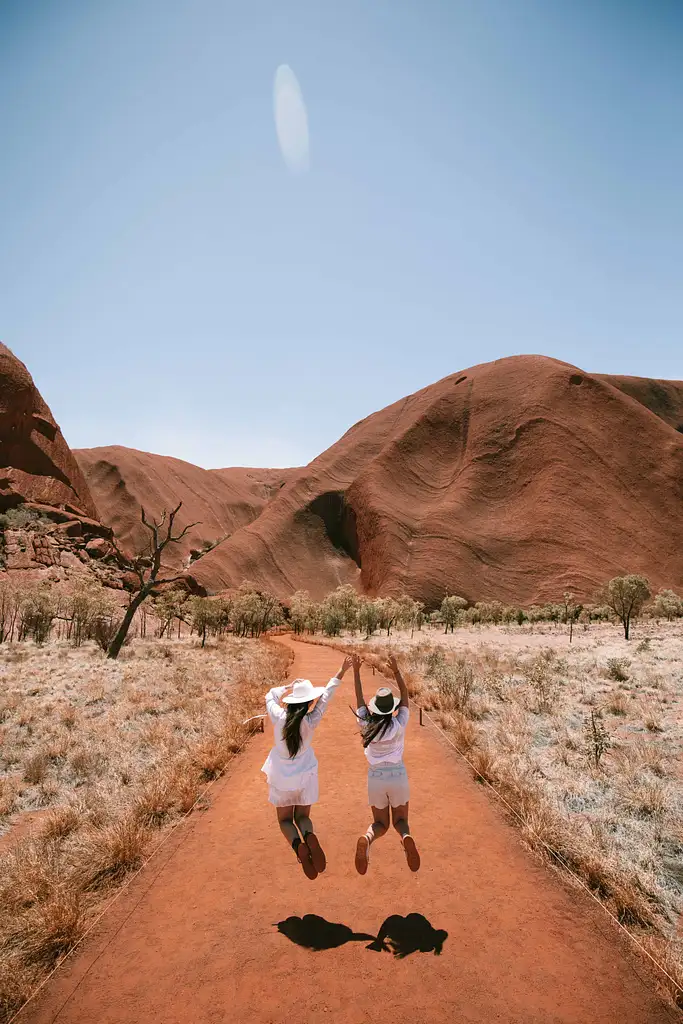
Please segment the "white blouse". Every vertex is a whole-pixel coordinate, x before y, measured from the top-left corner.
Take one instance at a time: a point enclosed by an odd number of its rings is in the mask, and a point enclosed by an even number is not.
[[[365,755],[371,766],[381,764],[401,764],[403,759],[405,731],[409,718],[409,708],[402,704],[390,725],[380,738],[373,741],[365,748]],[[364,721],[368,714],[367,707],[360,707],[357,712],[359,727],[363,727]]]
[[[271,750],[261,770],[266,774],[270,785],[283,791],[299,789],[305,776],[317,772],[318,763],[311,745],[313,734],[320,722],[335,691],[342,679],[334,676],[327,685],[323,693],[318,699],[313,710],[307,713],[301,721],[300,732],[301,743],[298,753],[293,759],[290,755],[283,734],[283,730],[286,718],[286,709],[278,702],[287,690],[287,686],[273,688],[266,694],[266,709],[273,725],[275,745]]]

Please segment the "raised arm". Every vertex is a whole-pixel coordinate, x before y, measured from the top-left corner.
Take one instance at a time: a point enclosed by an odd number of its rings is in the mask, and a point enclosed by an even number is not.
[[[306,719],[309,725],[314,728],[318,725],[326,710],[329,702],[335,690],[339,685],[345,673],[351,665],[351,659],[348,657],[344,659],[341,667],[336,676],[331,679],[327,685],[323,694],[319,697],[313,710],[306,715]]]
[[[356,704],[358,710],[366,706],[366,704],[363,693],[360,673],[361,659],[358,654],[353,654],[351,660],[353,668]]]
[[[394,655],[390,655],[388,659],[388,664],[392,671],[397,684],[398,685],[401,699],[399,707],[409,707],[409,697],[406,684],[402,676],[396,659]]]
[[[270,719],[273,723],[280,718],[284,717],[286,713],[279,702],[286,692],[291,688],[291,684],[272,688],[267,692],[265,700],[267,713]]]

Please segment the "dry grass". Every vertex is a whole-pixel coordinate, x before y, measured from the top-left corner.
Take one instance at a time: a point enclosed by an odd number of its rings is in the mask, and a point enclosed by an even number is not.
[[[206,781],[219,775],[249,735],[242,722],[252,714],[265,689],[280,680],[290,660],[285,650],[267,641],[226,638],[201,649],[197,641],[137,640],[115,661],[109,661],[93,643],[76,649],[61,643],[0,648],[0,904],[0,1021],[9,1019],[47,970],[80,939],[100,900],[142,864],[161,830],[189,811]]]
[[[335,638],[331,645],[366,652],[376,668],[385,666],[389,650],[400,658],[412,697],[433,716],[471,763],[476,778],[491,784],[515,811],[514,818],[528,844],[552,861],[566,865],[641,939],[645,936],[676,983],[669,993],[683,1005],[683,948],[679,931],[683,901],[683,769],[679,755],[683,746],[683,624],[638,624],[636,641],[626,642],[616,627],[608,625],[576,630],[571,647],[564,627],[464,627],[447,636],[436,630],[398,634],[361,643],[354,637]],[[445,675],[462,673],[463,659],[469,664],[473,676],[466,703],[439,682]]]

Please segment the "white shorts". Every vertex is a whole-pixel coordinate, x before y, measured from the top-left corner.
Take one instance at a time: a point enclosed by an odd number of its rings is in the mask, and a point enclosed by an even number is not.
[[[318,802],[319,796],[318,776],[316,772],[301,780],[300,788],[293,790],[282,790],[269,785],[269,802],[276,807],[301,806],[311,805]],[[298,781],[293,778],[293,782]]]
[[[406,768],[402,762],[396,764],[371,766],[368,770],[368,799],[370,806],[383,809],[388,806],[397,807],[409,802],[409,786]]]

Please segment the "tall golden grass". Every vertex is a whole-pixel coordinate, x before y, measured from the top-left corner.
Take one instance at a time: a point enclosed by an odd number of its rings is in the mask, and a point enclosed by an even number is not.
[[[479,643],[471,648],[438,639],[402,636],[366,643],[353,638],[297,637],[302,641],[356,651],[373,670],[389,676],[387,653],[398,655],[410,695],[450,737],[469,762],[475,779],[488,783],[512,810],[511,819],[530,848],[564,873],[568,867],[662,965],[674,981],[661,980],[663,989],[678,1006],[683,1008],[683,940],[677,927],[683,908],[683,786],[675,766],[680,747],[681,717],[676,715],[676,701],[683,697],[682,652],[678,626],[670,627],[674,643],[641,649],[639,663],[615,673],[613,658],[603,665],[599,639],[595,649],[577,644],[572,651],[506,650],[503,630],[499,648]],[[594,732],[587,727],[592,709],[604,726],[606,746],[596,765]],[[463,659],[469,663],[474,683],[463,702]],[[628,689],[614,691],[614,678],[627,675]],[[678,864],[678,882],[670,867]]]
[[[242,724],[261,702],[264,690],[282,679],[291,658],[284,648],[269,641],[226,638],[202,650],[196,641],[135,641],[117,664],[106,660],[103,653],[89,645],[76,649],[53,645],[29,650],[30,658],[15,660],[9,648],[0,653],[7,685],[0,709],[0,772],[0,825],[7,827],[13,813],[41,810],[29,834],[13,842],[11,828],[0,842],[0,1021],[8,1021],[50,969],[79,941],[102,902],[145,861],[162,831],[190,810],[205,783],[220,774],[248,737],[250,727]]]

